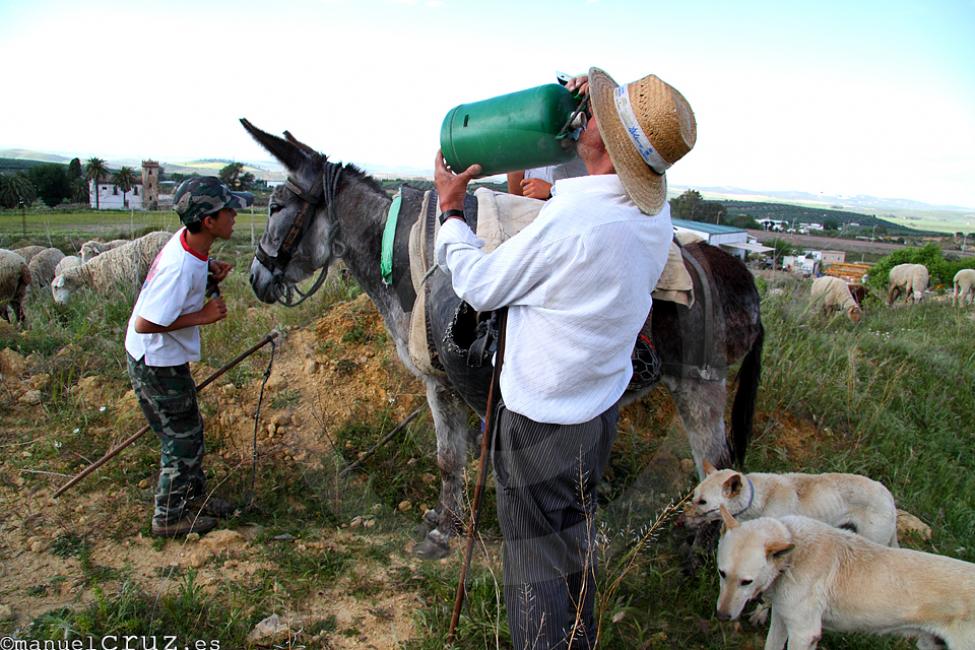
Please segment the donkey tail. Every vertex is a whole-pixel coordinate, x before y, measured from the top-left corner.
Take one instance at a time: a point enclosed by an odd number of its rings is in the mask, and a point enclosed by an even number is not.
[[[752,435],[753,422],[758,389],[761,373],[761,359],[764,340],[764,328],[759,320],[758,327],[758,334],[751,348],[742,362],[736,378],[737,388],[731,412],[731,451],[733,459],[736,465],[743,469],[747,447]]]

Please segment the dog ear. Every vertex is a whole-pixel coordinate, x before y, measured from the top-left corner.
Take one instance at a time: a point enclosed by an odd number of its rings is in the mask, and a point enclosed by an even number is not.
[[[733,473],[723,484],[723,491],[726,498],[733,498],[740,494],[742,486],[741,474],[737,473]]]
[[[780,559],[790,553],[795,548],[794,544],[782,541],[774,541],[766,543],[766,556],[770,559]]]
[[[722,534],[727,531],[738,527],[739,523],[733,516],[727,508],[723,504],[719,506],[720,512],[724,525],[722,532]]]
[[[718,471],[707,459],[703,459],[703,467],[705,474],[705,476],[709,476],[714,473]]]

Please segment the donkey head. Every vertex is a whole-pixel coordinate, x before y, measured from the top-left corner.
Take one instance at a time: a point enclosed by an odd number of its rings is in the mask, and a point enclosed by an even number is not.
[[[336,199],[329,194],[329,166],[336,172],[338,167],[327,162],[326,157],[296,139],[286,131],[283,139],[260,130],[244,118],[241,123],[251,136],[284,165],[288,172],[288,181],[274,190],[270,198],[268,222],[251,266],[250,283],[257,297],[264,302],[270,303],[287,296],[289,300],[295,285],[313,274],[316,270],[326,268],[333,260],[333,246],[338,227],[329,218],[329,204]]]

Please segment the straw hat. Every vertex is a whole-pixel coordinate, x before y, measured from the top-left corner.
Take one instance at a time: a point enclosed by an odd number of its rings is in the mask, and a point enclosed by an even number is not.
[[[654,75],[650,75],[632,83],[619,86],[603,71],[594,67],[589,70],[589,91],[593,111],[598,121],[601,134],[613,164],[629,196],[642,212],[652,216],[660,211],[666,199],[666,170],[692,149],[696,140],[696,122],[690,105],[680,92]]]

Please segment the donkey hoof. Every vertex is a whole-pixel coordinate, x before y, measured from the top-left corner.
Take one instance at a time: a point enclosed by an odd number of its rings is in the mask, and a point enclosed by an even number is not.
[[[414,547],[413,554],[417,557],[424,560],[437,560],[446,557],[450,551],[449,542],[441,539],[435,535],[435,531],[433,531]]]

